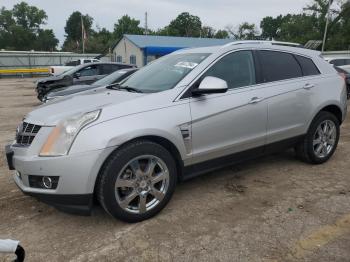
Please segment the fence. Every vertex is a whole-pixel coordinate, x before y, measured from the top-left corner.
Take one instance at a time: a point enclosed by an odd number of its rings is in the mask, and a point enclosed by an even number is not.
[[[16,76],[16,77],[48,75],[48,66],[54,66],[63,65],[68,62],[79,59],[88,58],[94,58],[100,55],[98,54],[80,54],[68,52],[48,52],[26,51],[0,51],[0,77]],[[106,61],[110,61],[110,56],[104,56],[99,60]]]

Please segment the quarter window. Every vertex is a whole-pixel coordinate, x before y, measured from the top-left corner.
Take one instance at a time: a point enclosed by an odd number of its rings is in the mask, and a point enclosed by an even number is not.
[[[261,65],[263,77],[263,82],[269,82],[302,77],[302,72],[301,68],[299,64],[292,54],[287,53],[283,52],[273,51],[259,51],[259,54]]]
[[[255,71],[254,62],[253,56],[251,51],[238,51],[225,56],[211,67],[202,77],[202,79],[207,76],[211,76],[216,77],[222,79],[226,81],[229,89],[252,85],[256,83]]]
[[[302,69],[304,77],[305,76],[317,75],[321,73],[319,71],[318,69],[312,60],[308,58],[302,56],[296,55],[295,56],[295,57],[299,63]]]

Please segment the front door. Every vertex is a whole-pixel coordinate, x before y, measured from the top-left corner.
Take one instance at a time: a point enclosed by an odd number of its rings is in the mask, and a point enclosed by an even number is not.
[[[264,98],[264,90],[257,85],[253,55],[251,51],[237,51],[226,55],[207,70],[201,78],[202,79],[207,76],[212,76],[220,78],[227,82],[229,89],[227,93],[221,94],[212,94],[199,97],[192,97],[190,101],[192,124],[192,164],[214,159],[255,148],[261,153],[265,144],[267,117],[267,104]]]
[[[95,64],[94,65],[90,65],[83,68],[77,72],[77,77],[74,77],[73,81],[74,85],[81,84],[90,84],[98,80],[99,72],[99,66]]]

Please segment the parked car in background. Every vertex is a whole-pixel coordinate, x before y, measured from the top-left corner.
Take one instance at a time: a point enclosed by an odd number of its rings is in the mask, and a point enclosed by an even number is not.
[[[322,164],[329,160],[336,150],[340,135],[340,126],[347,116],[346,86],[344,80],[333,67],[322,58],[319,52],[301,48],[283,46],[273,42],[236,41],[224,46],[184,49],[163,57],[144,67],[112,89],[100,90],[96,93],[90,92],[46,104],[27,114],[17,130],[16,140],[5,149],[9,168],[15,171],[13,177],[16,184],[22,191],[62,210],[90,214],[95,198],[110,215],[128,222],[142,221],[155,215],[163,209],[171,198],[178,181],[188,179],[205,172],[241,161],[288,148],[295,148],[297,157],[311,164]],[[199,199],[198,204],[207,205]]]
[[[119,63],[90,63],[78,66],[71,69],[57,76],[53,76],[41,79],[37,81],[36,91],[38,99],[42,101],[46,94],[55,89],[67,86],[85,84],[90,84],[102,78],[111,73],[121,69],[128,68],[134,68],[135,65]]]
[[[91,63],[100,62],[100,60],[96,59],[79,59],[77,60],[73,60],[66,63],[65,64],[64,66],[50,66],[49,69],[49,74],[52,76],[59,75],[68,70],[76,66],[84,64]]]
[[[342,57],[336,56],[338,57],[325,57],[325,60],[334,65],[345,70],[349,73],[350,71],[350,55]]]
[[[76,85],[65,87],[59,88],[52,91],[45,95],[43,99],[43,102],[47,102],[58,98],[79,93],[85,91],[107,86],[121,81],[128,77],[139,69],[135,68],[128,68],[126,69],[122,69],[115,72],[102,78],[102,79],[96,81],[89,85]]]
[[[350,98],[350,73],[347,71],[343,69],[336,66],[334,66],[337,71],[342,75],[346,82],[347,86],[347,96],[349,100]]]

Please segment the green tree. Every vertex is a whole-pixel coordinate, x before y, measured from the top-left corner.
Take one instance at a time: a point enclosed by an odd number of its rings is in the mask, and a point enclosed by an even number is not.
[[[215,34],[215,38],[223,39],[228,38],[229,38],[229,33],[225,30],[218,30]]]
[[[32,50],[32,49],[44,51],[50,51],[55,50],[58,43],[58,41],[52,31],[47,29],[41,29],[41,26],[45,24],[47,19],[46,13],[34,6],[29,6],[26,2],[22,2],[13,6],[13,9],[7,10],[4,6],[0,10],[0,49],[17,50]]]
[[[258,31],[255,24],[251,24],[247,22],[244,22],[240,24],[235,28],[232,26],[227,26],[226,28],[229,34],[233,36],[238,40],[252,40],[256,39],[258,35]]]
[[[34,49],[37,50],[43,50],[50,51],[54,51],[56,46],[58,45],[58,41],[55,37],[53,30],[49,29],[39,29],[37,39],[38,39],[35,43]]]
[[[143,28],[140,27],[140,21],[130,17],[131,16],[125,15],[121,17],[114,26],[114,33],[113,31],[114,39],[117,41],[122,38],[124,34],[131,34],[142,35],[144,32]]]
[[[263,18],[261,22],[260,23],[260,27],[262,30],[261,38],[262,36],[262,38],[271,40],[279,38],[280,30],[281,30],[281,26],[284,20],[282,15],[280,15],[275,18],[274,18],[270,16]]]
[[[93,18],[87,14],[85,15],[78,11],[74,11],[68,18],[66,22],[65,31],[66,35],[64,36],[66,37],[63,46],[63,50],[68,51],[74,51],[78,52],[82,50],[82,20],[83,22],[84,28],[88,39],[93,32],[92,27],[93,22]]]
[[[204,38],[214,38],[216,33],[216,30],[213,28],[209,26],[203,26],[201,29],[201,31],[200,36]]]
[[[47,16],[44,10],[40,10],[35,6],[30,6],[25,2],[21,2],[21,3],[14,5],[13,9],[12,10],[13,17],[15,18],[18,25],[23,27],[23,28],[32,30],[34,29],[38,30],[42,24],[45,24],[46,19],[47,21]]]
[[[260,26],[262,30],[262,38],[273,39],[284,41],[296,42],[304,44],[310,40],[322,40],[325,26],[329,0],[314,0],[304,8],[302,13],[293,15],[289,14],[284,16],[279,16],[275,18],[271,17],[266,17],[262,19]],[[333,3],[330,10],[330,21],[328,29],[326,49],[331,50],[335,50],[348,49],[350,44],[349,26],[350,12],[350,1],[338,0]]]
[[[284,22],[282,23],[280,31],[278,40],[285,41],[294,42],[304,44],[309,40],[318,39],[322,39],[322,32],[318,25],[319,22],[316,16],[303,13],[303,14],[292,15],[288,15],[284,18]]]
[[[175,36],[192,37],[198,37],[201,35],[201,31],[202,25],[200,18],[197,16],[191,15],[191,14],[187,12],[183,12],[170,22],[169,26],[166,29],[169,35]]]
[[[99,29],[98,27],[97,31],[93,31],[92,35],[89,38],[86,44],[86,51],[92,53],[107,53],[109,48],[114,44],[113,38],[113,34],[105,28]]]

